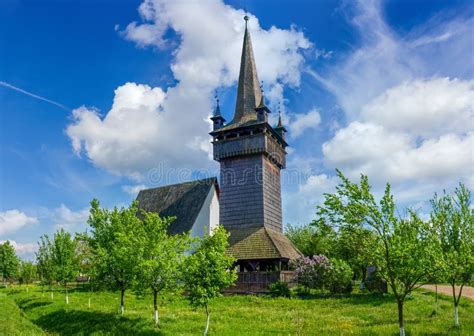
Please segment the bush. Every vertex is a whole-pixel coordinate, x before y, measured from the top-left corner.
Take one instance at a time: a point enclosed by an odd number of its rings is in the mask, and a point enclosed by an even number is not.
[[[291,292],[287,282],[278,281],[274,283],[273,283],[268,286],[269,290],[269,294],[273,297],[288,297],[288,299],[291,295]]]
[[[326,272],[330,267],[330,261],[326,256],[322,255],[318,255],[311,257],[302,257],[293,261],[291,265],[295,270],[296,275],[298,280],[298,284],[301,285],[307,289],[312,289],[319,288],[323,287],[323,282],[324,276]]]
[[[326,274],[324,283],[331,293],[350,293],[352,290],[352,282],[353,272],[351,268],[345,261],[338,259],[331,259],[331,265]]]

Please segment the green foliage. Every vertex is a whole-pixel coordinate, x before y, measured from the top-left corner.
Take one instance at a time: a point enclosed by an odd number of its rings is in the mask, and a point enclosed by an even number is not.
[[[459,325],[457,317],[457,309],[464,285],[469,282],[474,272],[474,211],[471,207],[471,193],[462,183],[453,196],[445,194],[439,198],[436,194],[431,201],[432,209],[430,217],[433,228],[440,244],[441,252],[439,258],[441,272],[438,272],[438,281],[446,280],[450,283],[453,289],[453,301],[455,309],[455,326]],[[456,295],[455,285],[460,285],[460,290]]]
[[[196,308],[203,307],[205,310],[208,318],[207,320],[205,334],[207,333],[210,313],[209,308],[209,302],[214,298],[221,296],[221,291],[234,283],[237,278],[235,270],[232,267],[236,259],[225,254],[228,246],[228,237],[229,235],[223,227],[219,225],[212,233],[212,235],[207,235],[199,241],[194,252],[186,260],[182,269],[185,288],[188,294],[188,299],[192,307]]]
[[[27,261],[22,261],[20,264],[19,279],[20,283],[24,283],[28,285],[30,283],[31,283],[34,278],[36,274],[36,265],[31,262]]]
[[[127,208],[109,210],[100,208],[100,202],[94,199],[91,203],[90,215],[88,221],[88,223],[92,229],[89,243],[92,251],[95,277],[102,284],[111,289],[119,289],[121,292],[121,310],[123,314],[125,290],[129,288],[135,283],[142,264],[142,259],[145,244],[144,237],[144,229],[142,221],[137,216],[138,210],[136,201]]]
[[[52,245],[52,261],[54,269],[54,274],[55,280],[67,287],[67,283],[75,279],[79,271],[79,261],[76,254],[76,241],[72,238],[70,233],[66,232],[64,229],[60,229],[55,233]]]
[[[318,207],[319,221],[350,229],[359,227],[371,230],[374,235],[374,240],[370,243],[369,257],[377,267],[380,275],[389,285],[397,301],[399,314],[400,333],[404,335],[403,304],[407,296],[434,272],[439,251],[438,245],[429,225],[421,220],[414,211],[409,211],[409,217],[396,217],[395,203],[388,183],[381,201],[377,202],[371,191],[370,185],[367,177],[362,175],[359,184],[353,183],[339,171],[337,171],[341,181],[335,194],[325,194],[324,205]]]
[[[144,288],[149,288],[155,291],[170,290],[175,289],[178,283],[179,276],[178,272],[184,259],[184,253],[190,246],[190,239],[188,234],[169,235],[167,231],[169,225],[174,221],[175,217],[165,218],[161,218],[158,214],[142,212],[145,237],[144,245],[145,245],[143,258],[141,259],[139,276],[136,283],[137,289]]]
[[[352,282],[353,272],[350,266],[344,260],[336,259],[330,259],[331,264],[325,275],[325,287],[328,288],[331,293],[350,293],[352,290]]]
[[[53,258],[53,247],[52,243],[47,235],[42,235],[38,243],[38,250],[36,253],[36,258],[37,272],[41,282],[43,285],[47,285],[51,287],[55,278]]]
[[[174,291],[178,288],[180,275],[179,271],[185,256],[184,252],[190,248],[190,238],[188,234],[183,234],[169,235],[167,230],[169,225],[176,219],[173,217],[165,218],[161,218],[157,213],[148,212],[142,212],[144,231],[144,254],[140,261],[139,270],[135,285],[135,290],[140,293],[145,289],[151,289],[153,294],[154,307],[155,311],[155,322],[158,323],[158,312],[157,295],[164,290]]]
[[[288,226],[285,233],[289,239],[305,256],[322,255],[330,256],[334,251],[334,247],[336,243],[336,233],[332,227],[323,223],[314,223],[313,225],[297,226]]]
[[[14,247],[9,243],[11,242],[7,241],[0,245],[0,270],[2,277],[3,281],[10,279],[10,280],[16,277],[18,273],[19,261],[18,257],[16,255]]]
[[[278,281],[273,283],[268,286],[269,291],[269,295],[273,297],[285,297],[290,298],[291,296],[291,291],[288,285],[288,283],[280,281]]]
[[[199,241],[194,252],[186,260],[182,269],[185,287],[188,292],[188,298],[192,306],[196,308],[207,306],[210,300],[221,295],[221,290],[230,286],[234,283],[237,277],[235,271],[231,269],[235,259],[225,254],[228,244],[228,234],[222,226],[220,226],[214,230],[213,235],[207,235]]]

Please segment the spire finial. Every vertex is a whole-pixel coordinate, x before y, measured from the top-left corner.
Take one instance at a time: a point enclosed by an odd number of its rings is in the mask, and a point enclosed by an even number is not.
[[[279,117],[278,121],[277,128],[283,128],[282,120],[281,109],[281,104],[282,103],[278,102],[278,111]]]
[[[214,116],[221,116],[219,103],[219,99],[217,90],[216,88],[214,98],[216,102],[215,113],[214,111]]]
[[[244,18],[245,22],[245,29],[247,29],[247,25],[249,20],[249,16],[247,15],[248,13],[246,8],[244,8],[245,14]]]

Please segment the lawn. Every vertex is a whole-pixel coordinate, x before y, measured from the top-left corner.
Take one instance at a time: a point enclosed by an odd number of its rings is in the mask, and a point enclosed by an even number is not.
[[[0,335],[43,335],[42,330],[50,335],[201,335],[205,322],[205,315],[203,311],[193,311],[181,296],[164,298],[160,310],[161,327],[155,329],[152,318],[152,297],[137,298],[131,292],[126,295],[126,308],[124,318],[118,315],[119,293],[105,292],[93,293],[90,308],[88,308],[89,293],[78,290],[70,291],[70,305],[64,303],[64,293],[57,291],[53,301],[47,292],[43,294],[38,287],[30,288],[28,293],[23,286],[14,289],[1,289],[0,295]],[[390,295],[354,294],[348,297],[315,297],[307,299],[272,298],[261,296],[230,296],[219,298],[212,303],[210,335],[396,335],[398,332],[396,303]],[[461,331],[452,328],[452,305],[449,297],[440,295],[438,313],[433,315],[434,303],[434,294],[423,290],[418,290],[406,304],[406,325],[407,335],[474,335],[474,302],[465,299],[461,300],[460,313]]]

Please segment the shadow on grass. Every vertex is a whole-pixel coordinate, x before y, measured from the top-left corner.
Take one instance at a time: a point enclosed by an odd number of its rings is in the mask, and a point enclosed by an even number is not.
[[[40,300],[32,298],[28,298],[24,299],[18,300],[16,302],[19,308],[24,311],[28,311],[33,309],[36,308],[48,305],[49,305],[53,302],[42,300]]]
[[[152,327],[151,323],[139,318],[120,317],[115,314],[95,311],[88,311],[74,310],[68,311],[61,309],[42,316],[35,320],[34,323],[48,332],[56,333],[60,335],[88,335],[93,333],[123,335],[136,335],[140,336],[157,335],[163,335],[160,331]]]

